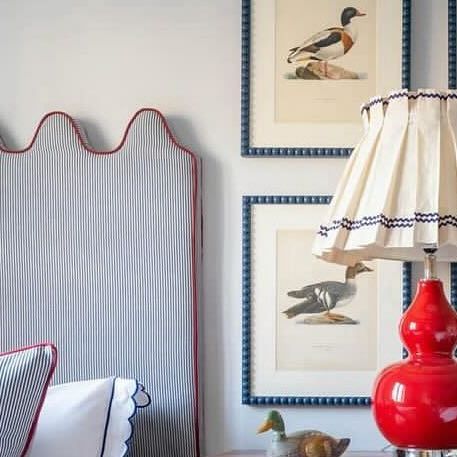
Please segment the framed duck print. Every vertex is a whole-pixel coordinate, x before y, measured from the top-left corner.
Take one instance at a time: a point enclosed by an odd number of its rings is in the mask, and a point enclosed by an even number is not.
[[[348,268],[318,260],[311,253],[314,236],[318,229],[318,221],[323,220],[331,196],[245,196],[243,200],[243,339],[242,403],[254,405],[270,404],[311,405],[368,405],[373,382],[380,369],[402,357],[403,349],[397,331],[398,323],[404,308],[411,302],[411,264],[389,261],[364,262]]]
[[[409,87],[410,35],[411,0],[242,0],[242,77],[241,154],[248,157],[265,157],[274,156],[297,157],[348,156],[362,134],[363,130],[359,107],[371,97],[395,89]]]

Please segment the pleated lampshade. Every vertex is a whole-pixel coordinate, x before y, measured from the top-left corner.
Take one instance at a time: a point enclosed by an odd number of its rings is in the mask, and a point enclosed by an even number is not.
[[[372,259],[423,260],[423,248],[437,247],[437,260],[456,261],[457,254],[457,91],[440,91],[425,89],[413,93],[406,90],[396,91],[385,97],[375,97],[362,107],[362,116],[365,128],[363,137],[352,153],[332,201],[327,218],[320,226],[313,249],[315,255],[325,260],[339,264],[352,265],[359,261]]]

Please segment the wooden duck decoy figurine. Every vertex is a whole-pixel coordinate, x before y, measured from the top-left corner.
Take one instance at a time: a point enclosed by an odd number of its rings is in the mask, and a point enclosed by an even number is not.
[[[306,67],[310,62],[323,62],[326,67],[328,60],[333,60],[343,56],[350,51],[357,39],[357,31],[351,20],[355,17],[365,16],[365,14],[353,7],[345,7],[341,14],[341,23],[342,27],[331,27],[315,34],[299,45],[289,50],[287,62]]]
[[[274,410],[269,412],[264,423],[258,428],[258,433],[262,433],[272,429],[273,437],[270,448],[267,452],[267,457],[338,457],[342,455],[349,445],[351,439],[336,439],[322,432],[315,430],[305,430],[286,435],[283,419],[278,411]]]
[[[356,265],[346,268],[345,278],[345,282],[333,281],[325,281],[305,286],[300,289],[288,292],[287,295],[291,297],[304,299],[303,301],[287,309],[283,312],[289,319],[301,314],[309,314],[324,313],[325,318],[331,321],[343,321],[347,317],[330,312],[335,308],[347,305],[355,296],[357,292],[357,288],[355,278],[359,273],[374,271],[359,261]]]

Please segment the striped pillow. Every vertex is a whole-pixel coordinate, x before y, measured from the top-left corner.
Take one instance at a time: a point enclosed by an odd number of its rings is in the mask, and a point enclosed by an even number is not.
[[[48,386],[55,368],[57,356],[56,348],[51,344],[41,344],[25,348],[6,353],[0,354],[0,457],[21,457],[25,455],[31,441]]]

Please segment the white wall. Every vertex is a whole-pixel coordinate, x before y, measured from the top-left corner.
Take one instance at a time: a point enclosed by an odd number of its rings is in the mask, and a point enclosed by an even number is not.
[[[241,273],[241,215],[240,202],[242,194],[331,194],[345,162],[341,159],[241,159],[239,153],[240,0],[22,0],[2,1],[0,16],[0,51],[1,73],[0,96],[0,129],[10,147],[20,147],[28,142],[37,122],[45,112],[55,109],[64,110],[81,119],[87,127],[92,143],[98,148],[111,148],[119,141],[129,117],[140,106],[156,106],[167,116],[178,138],[201,155],[204,162],[205,259],[204,322],[205,443],[209,454],[232,448],[262,448],[269,438],[255,436],[255,430],[266,409],[242,406],[240,402]],[[445,87],[447,83],[447,0],[413,0],[413,22],[412,87]],[[310,427],[323,429],[338,436],[352,436],[353,449],[379,449],[384,443],[375,428],[369,409],[345,408],[289,408],[285,415],[289,429]]]

